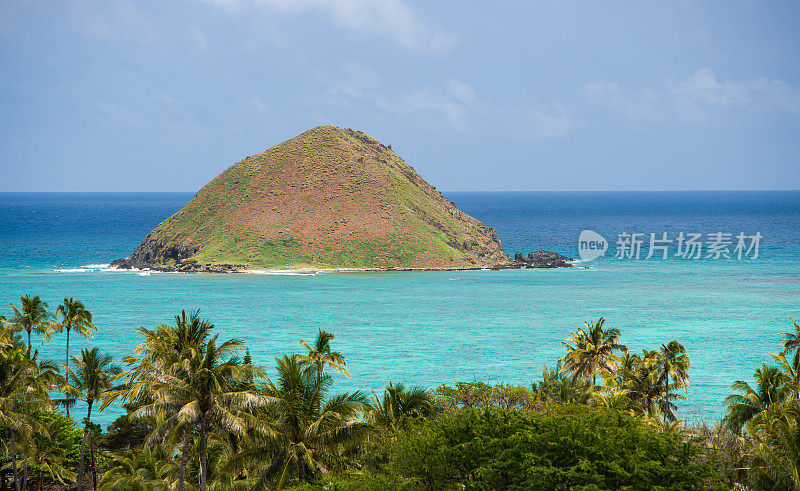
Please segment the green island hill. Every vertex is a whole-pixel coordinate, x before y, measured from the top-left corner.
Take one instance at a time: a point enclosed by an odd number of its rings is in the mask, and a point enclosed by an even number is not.
[[[494,230],[459,210],[390,148],[363,132],[323,124],[232,165],[206,185],[181,209],[152,230],[129,258],[113,261],[114,267],[184,271],[229,272],[262,269],[460,269],[513,267],[514,263],[504,251]]]

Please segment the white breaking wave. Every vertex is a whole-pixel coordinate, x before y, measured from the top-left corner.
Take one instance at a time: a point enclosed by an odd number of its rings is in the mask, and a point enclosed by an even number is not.
[[[245,270],[240,273],[255,275],[261,275],[294,276],[316,276],[318,273],[315,271],[307,271],[303,272],[291,271],[285,271],[252,270]]]
[[[63,268],[53,269],[52,272],[67,273],[101,272],[135,273],[142,271],[136,268],[128,269],[121,269],[112,267],[107,263],[102,264],[91,264],[83,265],[77,268]]]

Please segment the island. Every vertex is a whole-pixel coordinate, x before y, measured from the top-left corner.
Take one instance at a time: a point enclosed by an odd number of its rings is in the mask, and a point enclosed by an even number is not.
[[[189,272],[239,272],[273,270],[419,270],[502,269],[528,267],[558,267],[570,265],[563,256],[537,253],[514,261],[504,251],[495,230],[461,211],[423,178],[389,146],[362,132],[323,124],[232,165],[202,188],[184,207],[153,229],[129,257],[112,262],[112,267]]]

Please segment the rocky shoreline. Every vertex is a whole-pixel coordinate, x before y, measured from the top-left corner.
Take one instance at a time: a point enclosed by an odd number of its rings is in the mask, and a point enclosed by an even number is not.
[[[126,270],[134,269],[167,272],[200,273],[222,273],[226,274],[237,273],[318,273],[377,272],[400,271],[454,271],[523,269],[547,269],[571,267],[573,259],[554,252],[543,249],[529,253],[526,257],[520,251],[516,253],[513,261],[499,263],[483,267],[432,268],[309,268],[270,270],[258,270],[244,264],[210,263],[199,263],[193,260],[186,260],[178,262],[175,267],[151,264],[144,264],[140,261],[135,263],[129,258],[113,260],[110,264],[111,268]]]
[[[529,268],[553,268],[572,267],[572,263],[573,259],[551,251],[542,249],[532,252],[525,256],[520,252],[516,252],[514,262],[522,267]]]

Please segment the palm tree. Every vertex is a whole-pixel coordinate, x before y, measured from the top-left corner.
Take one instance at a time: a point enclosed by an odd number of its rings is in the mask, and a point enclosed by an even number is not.
[[[620,386],[606,387],[601,391],[595,392],[591,394],[590,403],[595,406],[603,407],[620,411],[626,411],[635,414],[639,414],[643,412],[642,407],[634,402],[629,396],[630,390]]]
[[[152,396],[159,385],[161,375],[171,371],[175,365],[185,365],[200,353],[207,337],[214,326],[209,321],[200,319],[200,309],[188,316],[185,310],[174,316],[174,325],[161,324],[152,329],[141,327],[138,330],[144,341],[134,349],[137,356],[123,356],[123,361],[133,367],[122,374],[120,378],[125,377],[126,383],[124,389],[112,393],[107,403],[121,396],[135,407],[152,406],[156,401]],[[191,428],[173,426],[174,420],[169,423],[164,422],[172,416],[181,408],[180,401],[176,401],[171,409],[164,404],[159,405],[161,423],[171,427],[170,435],[174,437],[179,436],[181,443],[181,462],[178,483],[178,490],[183,491],[185,486],[185,478],[191,440]],[[167,435],[153,432],[151,442]]]
[[[234,433],[223,431],[216,431],[209,434],[207,448],[207,484],[209,490],[232,491],[249,491],[253,489],[256,480],[251,477],[251,469],[237,469],[234,473],[229,470],[231,460],[240,453],[249,440],[249,435],[238,435]],[[199,464],[201,459],[193,457],[189,460],[191,464],[186,473],[199,481],[201,471]],[[193,448],[200,448],[198,440]],[[194,439],[199,440],[199,436]]]
[[[38,490],[43,490],[44,475],[46,471],[52,480],[66,485],[65,480],[75,480],[75,474],[66,467],[67,450],[61,441],[52,438],[58,434],[59,426],[63,424],[58,419],[51,417],[45,419],[42,430],[36,433],[30,440],[30,452],[33,462],[38,469]]]
[[[532,385],[533,392],[536,394],[536,398],[544,402],[555,402],[563,404],[580,403],[585,403],[590,396],[590,391],[587,391],[585,386],[575,378],[567,375],[561,366],[560,360],[553,369],[544,365],[542,372],[542,379],[536,383]]]
[[[627,348],[619,342],[620,330],[616,328],[603,329],[606,320],[601,316],[596,323],[589,321],[585,322],[586,330],[582,328],[572,332],[570,336],[562,343],[569,352],[559,361],[564,363],[563,370],[571,372],[574,378],[582,378],[585,385],[596,385],[596,377],[598,372],[612,372],[617,368],[615,351],[623,351]]]
[[[21,306],[18,308],[12,304],[9,304],[14,312],[14,317],[8,323],[13,331],[25,331],[27,334],[28,354],[31,352],[31,332],[43,333],[46,332],[49,326],[48,319],[51,317],[47,310],[48,304],[41,300],[39,296],[32,297],[27,294],[20,297]]]
[[[327,396],[333,384],[331,376],[325,375],[318,379],[314,373],[306,369],[296,357],[284,356],[277,359],[278,383],[268,380],[260,393],[275,400],[264,419],[267,428],[261,431],[261,439],[232,460],[232,465],[257,464],[266,461],[270,463],[256,485],[262,486],[272,479],[276,479],[278,487],[282,486],[286,478],[290,465],[294,464],[298,481],[306,482],[308,473],[327,472],[324,464],[328,457],[339,454],[363,436],[370,426],[359,416],[369,407],[367,399],[361,392],[339,394],[334,396]]]
[[[786,402],[773,405],[767,410],[764,418],[751,420],[747,425],[747,432],[753,436],[755,446],[755,457],[751,466],[750,473],[758,489],[800,489],[800,401],[793,399]]]
[[[686,353],[684,346],[675,339],[666,345],[662,344],[657,358],[660,372],[659,378],[663,385],[663,391],[662,408],[664,423],[666,423],[668,416],[671,421],[676,419],[673,410],[675,406],[669,400],[684,397],[671,393],[671,389],[678,389],[683,388],[685,391],[688,386],[688,372],[690,365],[690,361]],[[672,376],[673,383],[670,385],[670,376]]]
[[[120,490],[168,491],[174,482],[175,466],[171,453],[159,444],[153,447],[146,447],[129,454],[115,455],[110,463],[108,470],[104,473],[99,484],[99,489],[111,491]]]
[[[5,316],[0,315],[0,349],[12,347],[14,343],[14,339],[13,332],[9,328],[7,324],[7,320]]]
[[[340,353],[331,351],[330,343],[336,338],[333,334],[319,329],[319,333],[313,348],[301,339],[300,343],[309,351],[306,355],[297,355],[298,359],[302,362],[303,366],[315,367],[318,380],[322,378],[323,372],[326,366],[334,369],[344,374],[349,378],[350,374],[347,370],[344,358]]]
[[[798,393],[800,390],[800,373],[787,358],[785,354],[778,354],[770,353],[770,355],[777,364],[779,369],[787,378],[791,387],[791,391],[793,392],[796,399],[798,398]]]
[[[763,413],[773,405],[783,402],[790,396],[791,386],[787,384],[788,379],[778,368],[764,364],[754,374],[757,383],[755,388],[751,387],[747,382],[738,380],[733,383],[731,388],[743,393],[730,395],[724,400],[727,407],[727,413],[722,422],[727,427],[736,434],[740,434],[743,426],[749,421],[755,418],[763,419]]]
[[[244,349],[240,340],[229,340],[217,346],[217,335],[200,347],[196,355],[189,358],[182,363],[175,363],[164,373],[157,374],[152,385],[154,402],[143,406],[134,412],[133,416],[156,416],[160,423],[149,439],[155,440],[171,433],[185,435],[194,428],[199,429],[200,437],[199,448],[201,468],[200,487],[202,491],[207,490],[207,442],[209,433],[217,427],[242,436],[248,428],[247,416],[241,412],[269,404],[274,399],[242,389],[245,381],[243,367],[234,354]]]
[[[654,418],[659,409],[658,400],[663,398],[663,386],[660,382],[660,376],[659,351],[654,350],[650,351],[643,350],[642,356],[633,355],[621,361],[622,366],[619,370],[623,386],[629,391],[627,396],[640,405],[645,414]]]
[[[149,366],[163,369],[180,360],[186,360],[196,355],[204,343],[214,325],[208,321],[200,318],[200,311],[199,309],[187,316],[186,311],[182,310],[180,314],[174,315],[174,325],[161,324],[152,329],[141,327],[137,330],[145,340],[133,350],[138,355],[144,355],[141,359],[130,356],[123,359],[126,363],[140,365],[144,363]]]
[[[104,354],[97,348],[81,350],[80,357],[72,356],[72,362],[75,367],[74,371],[69,365],[66,369],[67,375],[71,382],[65,382],[64,391],[67,396],[79,399],[87,404],[87,416],[84,421],[84,431],[80,451],[80,462],[78,478],[78,487],[82,488],[84,481],[85,459],[85,448],[90,428],[93,405],[97,401],[104,401],[108,392],[114,388],[113,383],[115,376],[121,373],[121,369],[113,363],[113,358],[109,355]],[[99,409],[104,410],[106,404]]]
[[[436,409],[429,390],[421,387],[413,387],[406,389],[403,384],[394,385],[390,382],[380,399],[375,393],[371,399],[371,418],[379,425],[387,427],[403,426],[409,418],[432,416]]]
[[[153,401],[148,397],[151,392],[155,374],[166,372],[176,363],[184,363],[199,353],[207,337],[214,326],[209,321],[200,319],[198,309],[188,317],[183,309],[181,313],[174,316],[175,325],[160,324],[154,329],[139,327],[138,332],[145,340],[134,349],[135,354],[141,356],[123,356],[122,361],[133,367],[118,376],[126,379],[126,386],[123,390],[113,393],[112,398],[121,397],[136,404],[141,398],[149,403]]]
[[[63,300],[62,304],[57,307],[56,312],[56,316],[61,318],[61,322],[56,322],[50,323],[49,327],[45,334],[45,341],[49,341],[54,334],[66,331],[65,367],[69,366],[70,354],[70,332],[73,328],[79,334],[88,339],[95,337],[92,331],[98,331],[94,325],[92,313],[87,309],[83,303],[70,297]],[[66,406],[67,417],[69,417],[69,411],[70,407],[68,403]]]
[[[778,343],[783,349],[780,354],[785,355],[789,355],[793,354],[791,366],[795,374],[800,373],[800,326],[791,316],[789,319],[792,323],[794,328],[794,332],[780,332],[781,335],[786,337]],[[796,398],[800,389],[800,378],[795,378],[794,382],[799,386],[795,391]]]
[[[23,487],[20,482],[17,466],[17,447],[18,443],[29,444],[36,433],[47,436],[47,430],[38,419],[31,416],[32,412],[38,410],[49,410],[52,405],[47,393],[60,382],[56,366],[49,362],[38,362],[35,356],[31,359],[23,347],[0,351],[0,427],[8,428],[10,432],[8,452],[11,456],[13,477],[17,491]]]

